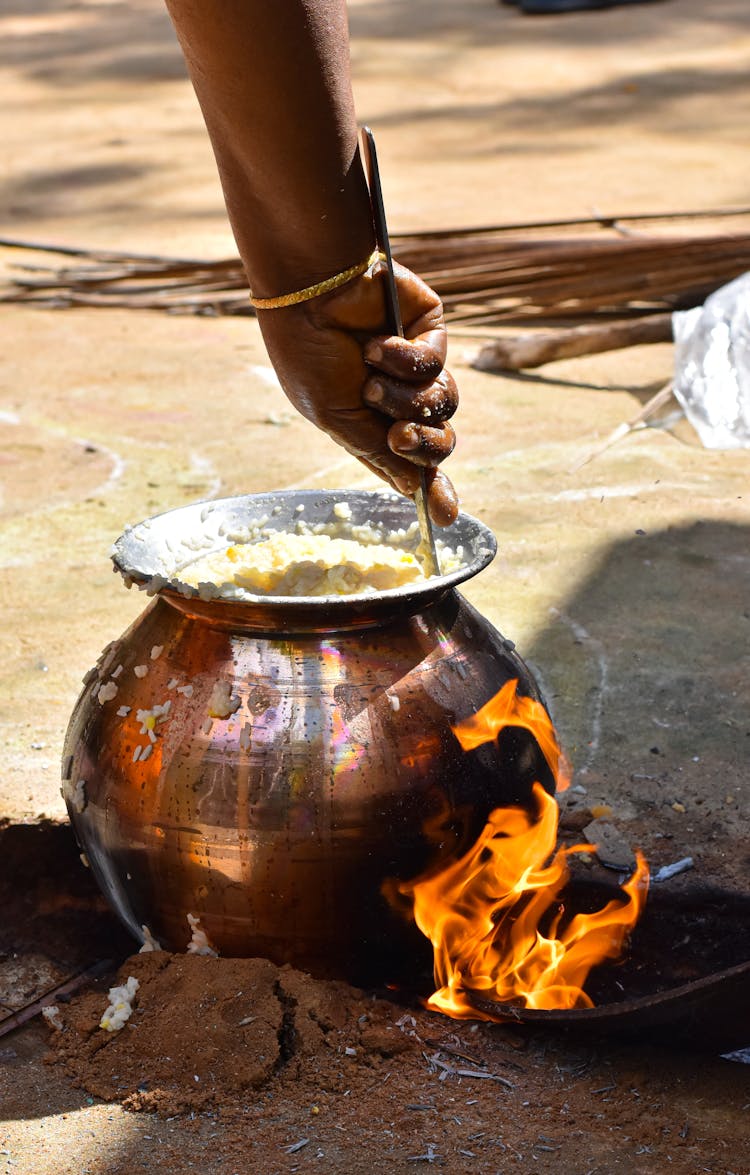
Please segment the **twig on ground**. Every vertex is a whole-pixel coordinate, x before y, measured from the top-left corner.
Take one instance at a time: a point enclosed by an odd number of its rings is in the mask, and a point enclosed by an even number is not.
[[[473,1065],[480,1067],[486,1068],[486,1064],[482,1061],[439,1042],[433,1039],[428,1038],[424,1038],[424,1043],[446,1054],[468,1062]]]
[[[577,472],[592,460],[601,455],[633,431],[645,424],[646,420],[662,407],[668,403],[673,395],[673,384],[671,380],[656,393],[643,407],[639,413],[630,420],[621,424],[598,446],[589,452],[569,468],[568,473],[572,474]]]
[[[0,1020],[0,1037],[10,1033],[42,1012],[44,1008],[53,1005],[56,999],[69,995],[81,988],[89,981],[105,973],[112,968],[113,964],[112,960],[106,959],[98,962],[68,978],[18,1010]]]
[[[502,1076],[484,1071],[474,1071],[463,1069],[456,1069],[455,1074],[461,1077],[485,1079],[494,1081],[509,1089],[515,1089],[514,1083]]]
[[[303,1138],[297,1142],[288,1146],[282,1148],[287,1154],[293,1154],[304,1148],[310,1142],[309,1138]]]
[[[423,1057],[431,1068],[440,1070],[440,1081],[444,1080],[449,1076],[492,1080],[509,1089],[514,1089],[515,1085],[505,1077],[482,1070],[459,1069],[441,1060],[437,1052],[431,1055],[423,1051]]]
[[[424,1154],[411,1156],[407,1156],[407,1161],[414,1162],[424,1162],[433,1163],[440,1157],[434,1149],[434,1144],[428,1142],[426,1151]]]

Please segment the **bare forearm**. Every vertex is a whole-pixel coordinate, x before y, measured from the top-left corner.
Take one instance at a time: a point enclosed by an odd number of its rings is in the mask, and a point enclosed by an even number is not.
[[[255,298],[275,298],[316,284],[366,260],[372,251],[374,238],[369,196],[357,149],[357,129],[350,83],[346,0],[167,0],[215,152],[230,220]],[[455,383],[444,369],[445,329],[439,297],[410,272],[398,270],[397,279],[406,338],[387,338],[382,268],[377,265],[335,289],[283,308],[259,308],[259,321],[268,352],[286,394],[299,411],[402,493],[413,494],[421,466],[427,467],[429,507],[435,521],[444,526],[455,518],[459,506],[450,482],[435,468],[452,450],[455,438],[448,421],[457,406]]]
[[[309,285],[364,259],[373,243],[368,194],[357,153],[357,129],[351,91],[345,0],[165,0],[183,50],[215,152],[230,221],[254,294],[270,297]]]

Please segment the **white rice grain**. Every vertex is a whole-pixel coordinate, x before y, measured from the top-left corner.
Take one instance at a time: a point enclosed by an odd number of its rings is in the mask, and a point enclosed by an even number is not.
[[[113,699],[117,695],[118,687],[114,681],[109,681],[102,685],[99,689],[97,696],[99,703],[103,705],[106,702]]]

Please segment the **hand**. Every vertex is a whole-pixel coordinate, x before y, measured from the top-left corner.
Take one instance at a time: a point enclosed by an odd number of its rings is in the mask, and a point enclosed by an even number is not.
[[[444,527],[455,520],[459,504],[451,482],[436,467],[454,450],[455,435],[449,421],[459,402],[453,377],[443,369],[447,342],[441,303],[437,295],[413,273],[398,265],[394,267],[406,338],[385,335],[384,270],[380,266],[331,293],[294,306],[257,312],[266,347],[285,393],[297,410],[399,491],[411,497],[419,485],[419,466],[427,467],[427,505],[434,523]]]

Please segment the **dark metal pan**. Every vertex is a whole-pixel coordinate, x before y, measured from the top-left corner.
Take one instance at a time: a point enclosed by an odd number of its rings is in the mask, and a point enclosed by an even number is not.
[[[478,995],[470,995],[471,1003],[481,1012],[537,1027],[567,1030],[576,1034],[626,1037],[633,1041],[647,1037],[651,1040],[721,1053],[750,1046],[750,961],[658,994],[578,1010],[536,1010],[509,1006],[484,999]]]
[[[478,993],[469,996],[477,1010],[510,1021],[587,1036],[607,1036],[671,1044],[722,1053],[750,1046],[750,897],[720,890],[695,888],[668,897],[653,889],[641,923],[634,933],[628,958],[615,968],[601,968],[601,975],[585,986],[597,1003],[594,1008],[574,1010],[537,1010],[497,1003]],[[696,978],[678,980],[699,969],[704,972]]]

